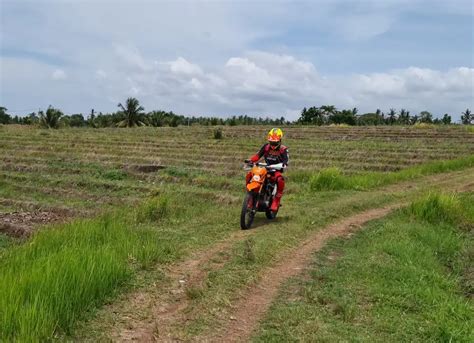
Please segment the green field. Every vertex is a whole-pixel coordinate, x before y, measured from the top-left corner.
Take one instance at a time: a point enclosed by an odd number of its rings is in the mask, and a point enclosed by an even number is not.
[[[472,266],[474,262],[474,249],[472,231],[474,224],[474,193],[457,197],[432,195],[387,218],[370,223],[364,230],[349,240],[340,239],[332,242],[321,252],[313,257],[313,262],[308,271],[288,283],[271,309],[255,340],[263,342],[270,341],[314,341],[329,342],[346,340],[361,341],[394,341],[470,342],[474,341],[474,309],[466,297],[473,295]]]
[[[257,217],[254,230],[240,231],[238,221],[243,192],[244,171],[241,164],[264,143],[267,127],[224,127],[222,140],[213,139],[213,127],[41,130],[30,127],[0,126],[0,243],[0,340],[36,341],[54,338],[80,340],[125,340],[131,337],[213,340],[212,334],[232,325],[236,303],[253,287],[258,287],[261,276],[311,235],[324,230],[329,224],[367,210],[397,203],[408,204],[433,189],[443,192],[464,191],[472,195],[474,168],[474,135],[462,127],[425,128],[405,127],[285,127],[284,144],[290,146],[290,168],[287,175],[288,186],[278,218],[273,222]],[[262,327],[254,332],[255,340],[351,340],[350,332],[358,322],[341,322],[340,313],[319,317],[305,311],[313,306],[304,298],[299,300],[295,322],[284,319],[292,315],[293,304],[287,300],[288,292],[311,293],[311,282],[304,277],[281,285],[280,295],[262,321]],[[433,328],[439,321],[425,323],[424,315],[444,318],[445,311],[407,316],[406,321],[408,327],[421,326],[424,334],[408,330],[402,334],[383,323],[396,312],[378,287],[371,295],[380,300],[381,312],[364,314],[370,326],[360,338],[415,340],[429,337],[468,340],[469,334],[462,325],[465,320],[472,320],[472,301],[453,289],[437,295],[448,307],[459,306],[463,314],[447,323],[443,336]],[[366,265],[358,262],[372,253],[364,236],[377,231],[380,240],[410,239],[412,230],[436,231],[438,225],[419,223],[404,211],[374,223],[350,240],[330,244],[324,251],[315,255],[312,274],[339,275],[340,268],[335,264],[322,265],[333,249],[361,255],[348,261],[361,270],[343,281],[356,284]],[[457,219],[439,229],[454,234],[450,258],[462,260],[461,248],[472,244],[472,231],[458,231]],[[416,236],[428,246],[426,256],[402,256],[413,260],[395,260],[383,267],[392,268],[437,253],[438,246],[425,242],[430,237]],[[446,276],[441,272],[433,279],[442,287],[453,282],[457,275]],[[377,230],[376,225],[387,227],[400,226],[405,234],[393,237],[393,229]],[[14,228],[28,232],[22,238],[9,237]],[[472,196],[461,196],[462,202],[470,203]],[[348,312],[356,310],[357,304],[350,303]],[[415,285],[407,278],[407,290]],[[340,284],[334,292],[345,287],[340,278]]]

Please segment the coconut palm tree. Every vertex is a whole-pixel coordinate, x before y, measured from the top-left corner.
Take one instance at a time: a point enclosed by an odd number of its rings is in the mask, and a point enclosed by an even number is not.
[[[135,98],[130,97],[125,101],[125,106],[120,103],[119,102],[118,106],[123,111],[121,111],[124,116],[124,119],[117,123],[117,127],[127,127],[144,126],[146,125],[142,120],[144,108],[140,106],[139,101]]]
[[[53,108],[50,104],[45,114],[43,111],[39,111],[39,123],[41,127],[46,128],[50,128],[55,129],[59,128],[59,125],[60,119],[63,115],[63,112],[58,109]]]
[[[462,113],[461,120],[463,125],[464,124],[469,125],[474,120],[474,116],[469,109],[466,109],[466,111]]]
[[[392,107],[389,111],[388,116],[388,121],[389,125],[394,125],[397,119],[397,113],[395,109],[393,108]]]

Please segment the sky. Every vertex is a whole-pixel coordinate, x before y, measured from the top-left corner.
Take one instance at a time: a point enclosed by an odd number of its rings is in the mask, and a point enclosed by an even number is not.
[[[0,105],[8,108],[10,114],[23,114],[53,106],[69,113],[112,112],[129,97],[136,97],[147,111],[164,110],[186,115],[221,116],[242,115],[298,118],[302,108],[330,104],[340,109],[357,107],[360,113],[406,108],[413,114],[427,109],[437,117],[449,112],[456,120],[466,108],[474,109],[474,17],[473,0],[338,0],[286,1],[280,0],[226,1],[76,0],[0,0]]]

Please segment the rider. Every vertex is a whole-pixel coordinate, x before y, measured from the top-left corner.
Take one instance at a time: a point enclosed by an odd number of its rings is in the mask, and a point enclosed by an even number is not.
[[[249,159],[255,164],[261,157],[264,157],[266,164],[270,165],[282,163],[285,169],[287,167],[289,158],[288,155],[288,148],[280,143],[283,136],[282,130],[278,128],[274,128],[269,131],[267,138],[268,143],[263,145],[257,153]],[[277,184],[277,192],[269,210],[274,211],[278,210],[285,185],[284,179],[282,175],[282,171],[276,171],[273,177]],[[251,172],[246,177],[247,184],[251,178]]]

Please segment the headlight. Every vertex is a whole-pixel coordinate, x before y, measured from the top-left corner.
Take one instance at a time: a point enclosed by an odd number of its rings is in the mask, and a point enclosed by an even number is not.
[[[259,175],[254,175],[253,177],[253,181],[259,182],[261,179]]]

